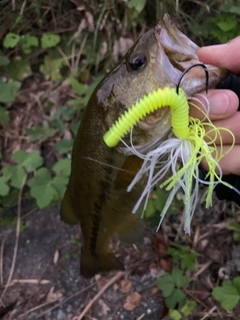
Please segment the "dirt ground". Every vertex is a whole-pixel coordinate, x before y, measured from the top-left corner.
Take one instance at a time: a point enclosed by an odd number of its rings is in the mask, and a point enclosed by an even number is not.
[[[13,277],[6,291],[2,300],[5,306],[10,306],[11,311],[6,314],[3,318],[15,320],[20,319],[33,320],[38,319],[51,320],[104,319],[108,320],[161,319],[164,311],[161,295],[159,291],[155,286],[156,277],[164,273],[160,268],[156,268],[156,257],[153,251],[152,241],[154,241],[152,234],[147,232],[142,244],[138,247],[134,246],[122,248],[118,248],[118,243],[113,244],[115,251],[121,251],[128,266],[130,266],[126,272],[114,272],[105,277],[97,276],[88,281],[79,275],[79,247],[75,240],[79,235],[79,228],[69,226],[60,221],[58,209],[57,207],[32,213],[24,219],[23,229],[20,234],[19,244]],[[15,245],[15,228],[0,228],[2,248],[1,253],[1,285],[6,284],[12,262]],[[94,297],[97,299],[83,317],[79,317],[81,313]],[[148,269],[151,263],[153,268]],[[95,296],[102,291],[99,297]]]

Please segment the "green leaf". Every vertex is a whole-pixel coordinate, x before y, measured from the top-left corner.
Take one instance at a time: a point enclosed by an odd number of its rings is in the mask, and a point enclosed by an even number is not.
[[[5,37],[3,41],[3,44],[4,48],[13,48],[18,44],[20,40],[20,36],[14,33],[8,33]]]
[[[174,283],[172,277],[169,273],[165,273],[162,277],[157,279],[156,282],[157,287],[161,290],[164,297],[168,297],[173,292],[174,288]]]
[[[5,66],[7,66],[10,62],[10,60],[5,56],[0,55],[0,67]]]
[[[52,179],[51,174],[49,170],[45,168],[41,168],[37,170],[36,173],[35,177],[31,178],[28,182],[28,186],[31,187],[42,185],[43,186],[48,184],[51,180]]]
[[[212,295],[216,300],[220,302],[222,307],[226,310],[231,310],[236,306],[239,301],[240,297],[238,292],[236,288],[230,283],[226,281],[223,281],[223,283],[221,287],[217,287],[213,289],[212,294]]]
[[[181,265],[181,267],[182,269],[195,270],[196,264],[196,259],[198,256],[198,254],[196,253],[185,253],[182,258]]]
[[[68,177],[62,175],[58,175],[60,176],[56,176],[52,181],[51,184],[58,193],[58,199],[56,197],[55,200],[61,199],[62,199],[66,190],[66,187],[68,183]]]
[[[38,142],[41,141],[43,141],[50,137],[52,137],[55,135],[56,131],[56,129],[50,127],[48,122],[46,121],[44,121],[42,125],[42,127],[38,126],[35,126],[26,130],[27,135],[29,135],[30,139],[30,141],[34,141],[38,140]]]
[[[187,300],[186,304],[181,308],[181,312],[182,312],[184,316],[189,316],[191,315],[193,310],[196,305],[196,302],[194,301]]]
[[[0,123],[5,124],[5,123],[9,123],[11,119],[8,113],[4,107],[0,106]]]
[[[44,185],[39,185],[33,186],[30,190],[30,192],[31,196],[35,198],[38,206],[41,209],[46,207],[51,204],[51,202],[57,198],[58,198],[58,194],[51,184],[48,184]]]
[[[61,58],[62,59],[58,59],[49,55],[46,55],[44,58],[44,64],[40,66],[40,71],[44,74],[46,78],[50,78],[55,81],[58,81],[62,79],[62,76],[60,71],[62,67],[66,65],[66,62]]]
[[[175,288],[172,292],[170,296],[168,296],[165,300],[166,305],[168,308],[173,309],[178,305],[179,308],[182,308],[186,303],[187,299],[185,293],[181,290],[177,288]]]
[[[0,102],[13,102],[18,91],[21,85],[21,83],[17,81],[10,81],[7,83],[0,83]]]
[[[74,93],[78,94],[76,95],[81,95],[83,94],[85,90],[85,86],[79,82],[76,78],[72,77],[71,77],[67,79],[68,83],[70,83],[73,89]]]
[[[15,80],[21,81],[32,74],[32,72],[29,61],[28,60],[24,60],[21,58],[16,58],[11,61],[11,62],[6,68],[7,71],[12,79]]]
[[[178,320],[182,319],[182,316],[178,310],[170,310],[169,313],[169,317],[174,320]]]
[[[25,168],[27,172],[32,172],[43,164],[43,158],[40,156],[38,151],[33,151],[29,153],[26,153],[26,152],[22,150],[19,150],[14,153],[13,158],[16,162]]]
[[[65,176],[69,177],[71,169],[71,159],[69,158],[65,158],[67,159],[61,159],[53,166],[53,170],[57,173],[61,173]]]
[[[70,128],[75,138],[76,136],[80,125],[80,121],[79,120],[78,122],[71,124]]]
[[[23,185],[23,181],[24,181],[27,175],[25,171],[22,167],[14,166],[13,167],[13,173],[11,179],[11,185],[16,188],[19,189],[21,189]]]
[[[173,268],[172,271],[172,278],[176,286],[176,287],[180,288],[184,287],[188,284],[190,280],[188,276],[184,275],[183,275],[182,271],[178,268]]]
[[[6,184],[4,177],[0,177],[0,196],[4,196],[8,195],[9,191],[10,191],[10,187]]]
[[[240,295],[240,277],[235,277],[233,280],[233,284],[237,290],[239,295]]]
[[[43,49],[55,47],[61,40],[60,36],[56,34],[50,33],[46,34],[41,37],[41,45]]]
[[[61,154],[67,153],[72,150],[73,142],[74,141],[64,139],[60,141],[55,144],[55,147],[57,151]]]
[[[128,2],[128,7],[131,8],[135,9],[139,14],[144,8],[146,4],[146,0],[131,0],[129,1]]]
[[[237,26],[238,22],[236,18],[231,14],[222,14],[221,16],[221,20],[217,22],[216,20],[216,25],[224,32],[225,32],[229,31],[233,29]]]
[[[20,41],[23,50],[25,54],[28,54],[32,52],[32,47],[37,47],[39,43],[39,41],[37,37],[29,35],[26,35],[22,37],[21,42]]]

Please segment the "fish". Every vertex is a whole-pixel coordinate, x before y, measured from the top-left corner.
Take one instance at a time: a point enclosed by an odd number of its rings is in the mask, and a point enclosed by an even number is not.
[[[140,241],[143,236],[144,227],[140,211],[132,215],[132,209],[142,193],[146,181],[145,177],[128,193],[127,188],[140,168],[143,160],[135,155],[123,152],[123,145],[121,141],[115,148],[108,148],[103,141],[103,136],[121,115],[142,97],[155,90],[166,87],[176,88],[180,78],[184,71],[199,61],[196,52],[199,47],[172,24],[169,15],[165,14],[162,20],[156,26],[139,37],[117,66],[110,71],[93,92],[86,107],[74,144],[72,155],[71,173],[65,194],[60,209],[62,220],[69,224],[80,224],[82,235],[80,273],[86,277],[91,277],[98,273],[124,269],[123,266],[109,248],[110,239],[116,234],[121,241],[132,242]],[[132,144],[141,150],[151,149],[153,141],[166,139],[171,129],[170,108],[166,106],[150,114],[136,124],[132,133],[131,138]],[[201,67],[195,67],[188,71],[184,76],[181,82],[181,86],[188,98],[189,97],[205,89],[205,74]],[[219,82],[227,77],[229,71],[206,64],[209,75],[209,88],[213,87]],[[123,139],[126,143],[130,144],[130,134]]]

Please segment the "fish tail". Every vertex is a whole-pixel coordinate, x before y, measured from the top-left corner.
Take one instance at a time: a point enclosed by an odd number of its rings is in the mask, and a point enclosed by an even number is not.
[[[96,274],[102,272],[108,272],[114,270],[124,270],[123,266],[119,261],[110,251],[105,253],[102,253],[98,255],[93,255],[82,247],[81,252],[81,256],[80,271],[81,275],[88,278],[92,277]]]
[[[61,203],[60,212],[61,219],[66,223],[72,225],[80,223],[77,215],[72,204],[71,195],[70,197],[69,187],[67,187],[67,189],[64,195],[64,197]]]

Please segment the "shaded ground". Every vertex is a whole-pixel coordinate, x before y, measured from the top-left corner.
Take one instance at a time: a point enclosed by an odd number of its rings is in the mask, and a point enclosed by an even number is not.
[[[19,244],[13,277],[4,294],[3,301],[5,307],[10,306],[10,311],[4,315],[4,319],[48,320],[104,320],[118,320],[163,319],[167,311],[163,306],[161,293],[155,286],[156,278],[161,276],[166,270],[170,272],[173,265],[166,252],[169,242],[173,239],[177,243],[186,244],[199,254],[195,271],[185,270],[193,280],[191,285],[184,289],[189,299],[194,300],[197,304],[191,315],[182,319],[196,320],[211,319],[238,319],[239,310],[238,305],[232,312],[225,313],[211,296],[212,289],[221,283],[223,279],[232,279],[240,273],[240,245],[234,245],[231,231],[227,229],[227,219],[237,213],[237,208],[229,204],[215,200],[214,205],[210,210],[203,210],[200,204],[192,224],[193,236],[188,238],[182,231],[181,224],[182,214],[165,219],[159,234],[146,230],[142,244],[136,245],[124,246],[115,240],[111,245],[114,252],[124,263],[126,272],[113,272],[104,277],[99,275],[92,279],[86,280],[79,275],[79,227],[70,227],[60,221],[57,208],[34,212],[25,217],[19,240]],[[2,294],[12,265],[13,251],[15,247],[15,233],[14,228],[1,228],[1,260],[0,269],[1,292]]]
[[[13,278],[3,300],[6,306],[15,302],[14,310],[3,319],[54,319],[58,320],[77,319],[83,309],[96,294],[114,277],[115,272],[105,277],[98,276],[94,279],[86,280],[79,275],[79,250],[78,245],[71,242],[79,233],[79,227],[70,227],[60,221],[57,208],[35,212],[29,215],[24,221],[24,228],[20,235],[19,246]],[[155,286],[155,278],[163,272],[154,268],[148,269],[150,262],[154,259],[150,237],[146,237],[144,242],[141,246],[141,250],[145,250],[145,254],[136,248],[128,247],[124,249],[125,260],[129,261],[130,270],[122,274],[117,272],[117,279],[112,284],[99,298],[83,319],[137,319],[144,315],[144,319],[160,319],[162,312],[162,304],[161,295]],[[1,228],[1,240],[4,239],[3,270],[3,283],[6,283],[12,261],[13,252],[15,245],[15,230]],[[131,273],[135,268],[135,276]],[[136,263],[135,267],[130,265]],[[127,296],[131,297],[126,301]],[[135,309],[129,311],[125,309]]]

